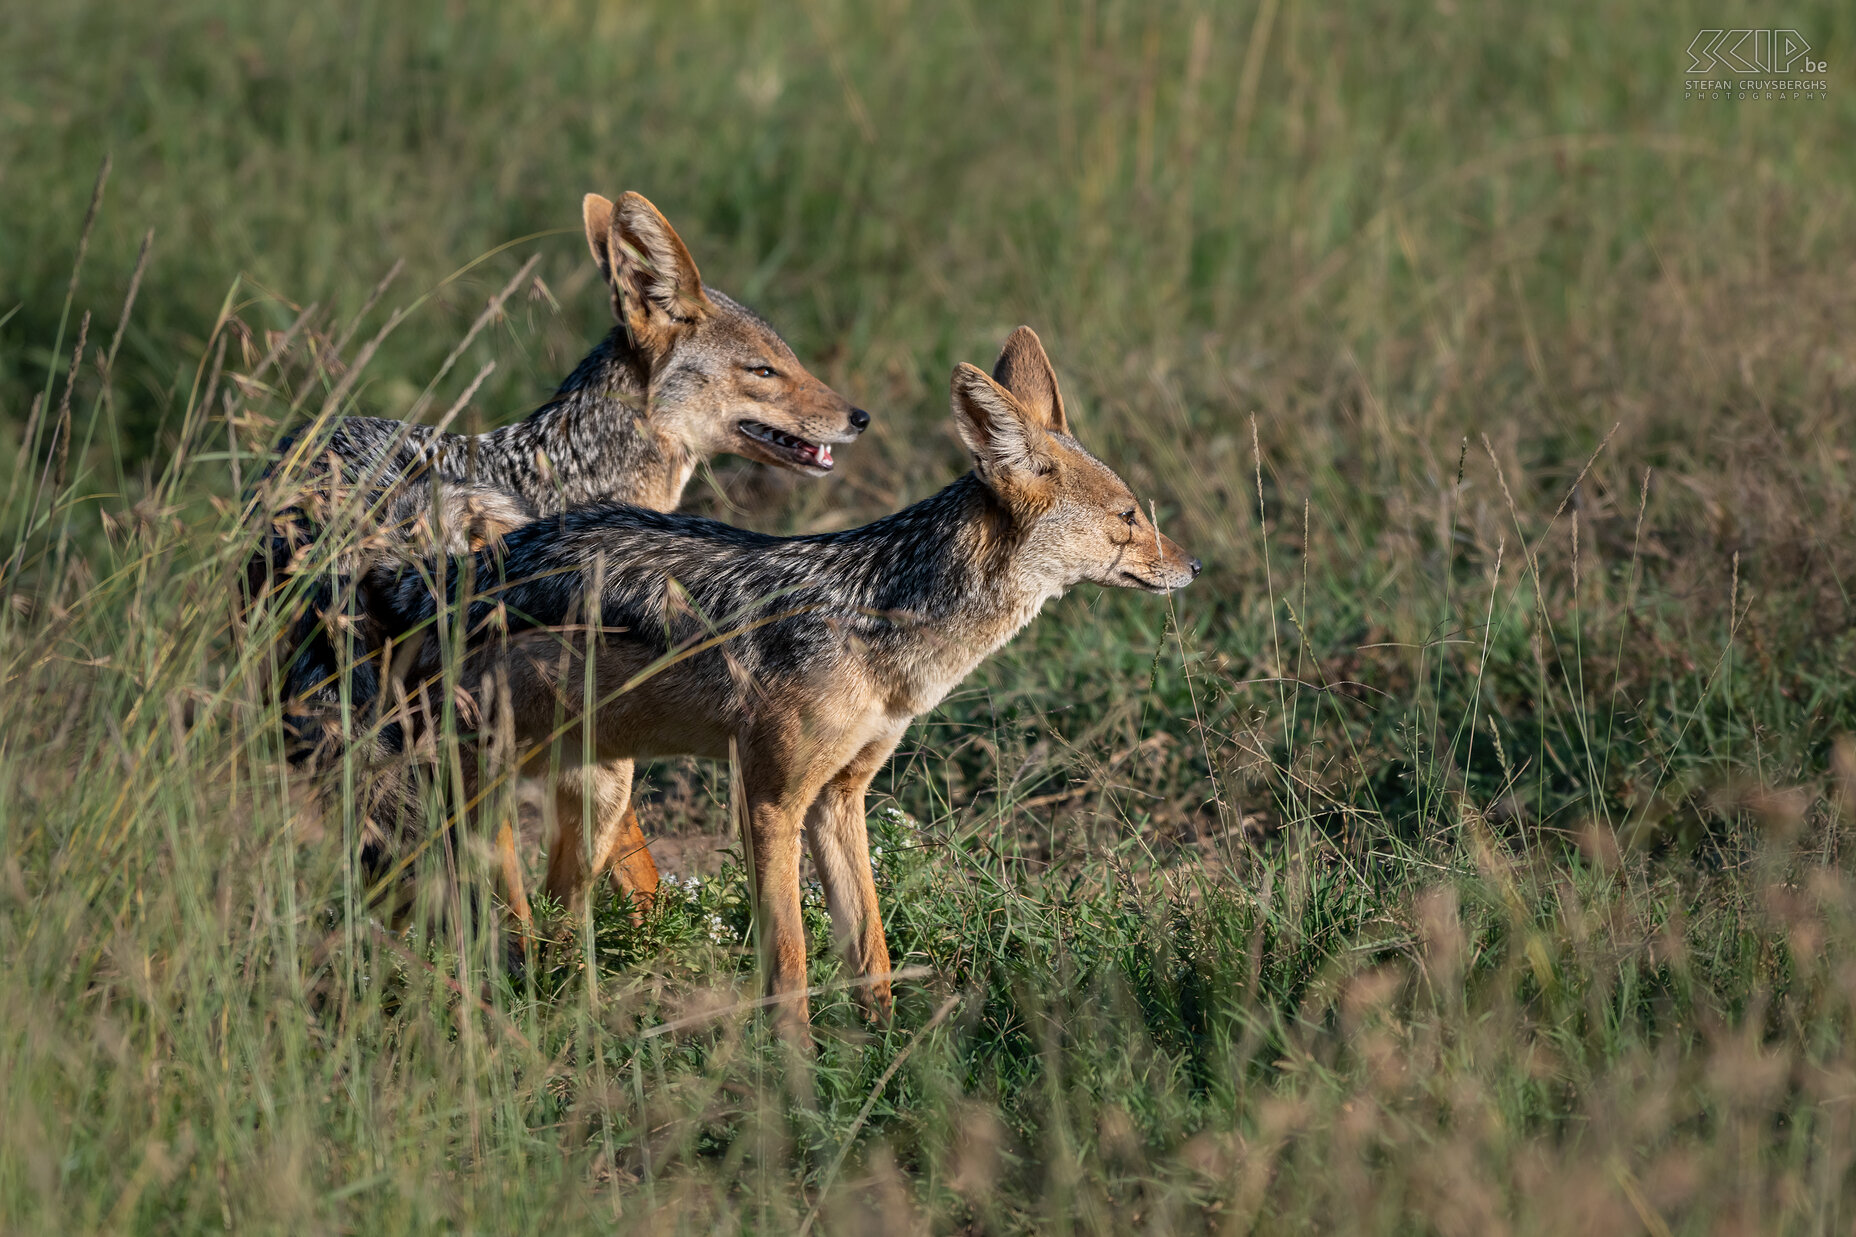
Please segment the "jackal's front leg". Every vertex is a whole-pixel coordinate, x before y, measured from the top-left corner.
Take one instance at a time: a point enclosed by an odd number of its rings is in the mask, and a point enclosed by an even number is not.
[[[594,823],[591,850],[591,881],[609,875],[616,892],[631,898],[634,923],[653,902],[661,879],[630,801],[634,769],[632,761],[608,761],[597,768],[576,771],[583,781],[608,788],[593,793],[599,815]],[[626,791],[616,793],[621,778]]]
[[[806,817],[806,835],[825,891],[836,943],[852,973],[860,977],[883,976],[858,991],[859,1003],[871,1014],[886,1021],[893,1012],[892,984],[887,977],[891,969],[868,844],[865,811],[866,791],[872,777],[887,759],[901,734],[897,734],[869,744],[822,789]]]
[[[615,891],[628,896],[634,907],[634,915],[654,905],[661,878],[642,831],[635,808],[627,804],[623,815],[612,832],[609,859],[609,872]]]
[[[802,812],[791,803],[755,793],[750,776],[746,795],[748,845],[756,895],[760,961],[767,995],[787,998],[778,1006],[777,1017],[788,1034],[804,1037],[808,1017],[807,986],[807,954],[801,909],[799,859]]]
[[[572,913],[578,914],[595,879],[610,861],[616,832],[626,819],[633,769],[631,761],[615,761],[564,770],[554,777],[552,790],[555,810],[555,832],[549,851],[547,891]]]

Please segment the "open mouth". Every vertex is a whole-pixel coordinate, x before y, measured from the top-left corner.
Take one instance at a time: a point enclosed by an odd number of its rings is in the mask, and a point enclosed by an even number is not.
[[[830,444],[815,443],[755,421],[742,421],[738,427],[742,434],[763,444],[798,467],[829,471],[834,465]]]

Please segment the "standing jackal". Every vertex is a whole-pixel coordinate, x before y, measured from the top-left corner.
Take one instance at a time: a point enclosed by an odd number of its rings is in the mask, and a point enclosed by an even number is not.
[[[682,240],[644,196],[628,191],[614,203],[590,193],[582,204],[587,241],[610,293],[617,325],[571,373],[552,399],[521,422],[473,436],[380,418],[345,417],[324,437],[284,447],[285,468],[274,470],[278,489],[307,488],[316,501],[285,506],[266,552],[255,556],[248,572],[255,590],[288,571],[293,558],[320,535],[323,521],[308,510],[340,502],[330,495],[360,490],[374,552],[426,554],[434,536],[444,551],[458,553],[491,543],[528,518],[548,516],[599,498],[660,510],[674,509],[695,469],[715,454],[732,453],[814,477],[832,471],[832,445],[851,441],[867,427],[870,417],[809,373],[770,325],[734,300],[705,286]],[[367,705],[379,688],[364,648],[344,664],[327,629],[341,624],[338,583],[320,588],[291,638],[296,650],[284,683],[294,725],[313,744],[339,708],[341,675],[348,672],[351,703]],[[655,890],[658,876],[628,803],[630,768],[583,770],[603,808],[625,817],[614,880],[646,898]],[[335,558],[338,577],[353,559]]]
[[[839,942],[855,974],[872,977],[869,996],[880,1012],[890,1008],[889,961],[866,844],[864,792],[908,726],[1067,588],[1083,581],[1162,593],[1187,585],[1201,566],[1154,527],[1125,483],[1073,438],[1053,370],[1034,332],[1022,327],[1007,342],[992,376],[963,363],[951,380],[954,417],[975,469],[928,500],[858,530],[779,539],[703,519],[599,503],[515,530],[500,553],[453,561],[446,573],[450,606],[466,573],[481,586],[464,619],[472,638],[458,681],[484,711],[475,751],[463,760],[466,797],[477,795],[480,760],[513,750],[518,765],[686,754],[737,758],[768,988],[803,1018],[806,966],[800,902],[800,831],[808,838]],[[436,600],[424,577],[381,569],[363,582],[363,607],[386,634],[405,637],[435,618]],[[583,899],[616,839],[604,830],[592,838],[562,836],[549,857],[548,890],[571,906]],[[439,642],[428,635],[414,669],[432,674]],[[570,800],[556,813],[564,828],[584,815]],[[556,793],[574,796],[583,783],[562,779]]]

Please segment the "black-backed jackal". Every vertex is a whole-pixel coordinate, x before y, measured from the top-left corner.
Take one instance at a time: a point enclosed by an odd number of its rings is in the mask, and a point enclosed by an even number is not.
[[[777,332],[756,314],[704,283],[682,240],[644,196],[627,192],[615,203],[589,193],[582,204],[587,241],[610,292],[617,325],[577,367],[549,402],[520,422],[479,435],[444,433],[427,426],[371,417],[344,417],[325,435],[286,445],[271,478],[275,533],[248,568],[255,596],[320,534],[325,512],[358,487],[372,518],[362,522],[374,557],[431,553],[435,539],[445,552],[460,553],[493,543],[521,523],[600,498],[672,511],[696,468],[715,454],[730,453],[816,477],[832,471],[832,446],[853,440],[870,418],[810,373]],[[349,671],[350,706],[364,709],[379,690],[364,647],[341,658],[327,628],[341,625],[342,577],[358,558],[343,555],[296,630],[284,687],[292,724],[309,748],[338,734],[340,676]],[[629,763],[580,771],[589,795],[623,820],[599,822],[602,833],[617,828],[614,883],[648,900],[659,879],[628,801]]]
[[[808,839],[840,946],[879,1012],[890,1008],[889,961],[865,837],[865,790],[908,726],[1065,590],[1083,581],[1164,593],[1191,582],[1200,565],[1154,527],[1125,483],[1073,437],[1052,368],[1034,332],[1022,327],[1008,341],[992,376],[963,363],[951,380],[954,420],[975,461],[973,471],[924,502],[850,532],[780,539],[703,519],[598,503],[513,531],[501,551],[448,564],[448,608],[468,575],[475,583],[464,625],[473,633],[458,679],[483,713],[465,768],[466,794],[477,795],[481,763],[503,752],[516,768],[682,754],[737,759],[768,987],[796,1019],[805,1015],[806,953],[801,922],[800,833]],[[427,626],[438,606],[427,575],[381,570],[363,583],[363,607],[385,634],[405,638]],[[548,889],[571,906],[583,900],[617,838],[604,829],[592,837],[562,836],[550,853]],[[612,819],[572,800],[587,783],[562,778],[557,816],[564,829],[583,819]],[[413,673],[434,673],[438,641],[427,637]],[[603,790],[622,803],[625,787],[611,782]]]

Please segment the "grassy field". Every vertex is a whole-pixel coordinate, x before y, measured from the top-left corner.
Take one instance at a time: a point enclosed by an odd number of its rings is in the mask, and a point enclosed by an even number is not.
[[[1156,4],[681,3],[123,4],[9,5],[0,53],[0,595],[0,1228],[8,1232],[979,1232],[1826,1233],[1856,1221],[1856,883],[1841,868],[1856,792],[1856,9],[1752,6]],[[1078,589],[910,732],[871,803],[892,953],[913,969],[892,1028],[865,1026],[820,947],[816,1059],[792,1060],[757,1016],[743,882],[727,847],[725,772],[677,761],[652,769],[644,816],[683,879],[641,925],[610,902],[514,976],[466,901],[437,933],[393,934],[371,916],[350,859],[354,820],[300,810],[264,691],[268,630],[238,621],[239,492],[279,433],[323,411],[438,417],[494,361],[459,420],[499,425],[536,405],[609,323],[578,229],[582,193],[646,192],[681,230],[709,282],[761,309],[817,372],[876,416],[827,483],[795,483],[728,460],[692,488],[690,506],[774,531],[842,527],[926,496],[964,468],[946,413],[947,372],[1031,322],[1059,365],[1079,431],[1208,568],[1171,601]],[[1685,48],[1703,26],[1794,26],[1828,65],[1828,98],[1685,100]],[[539,264],[446,370],[447,357],[530,257]]]

